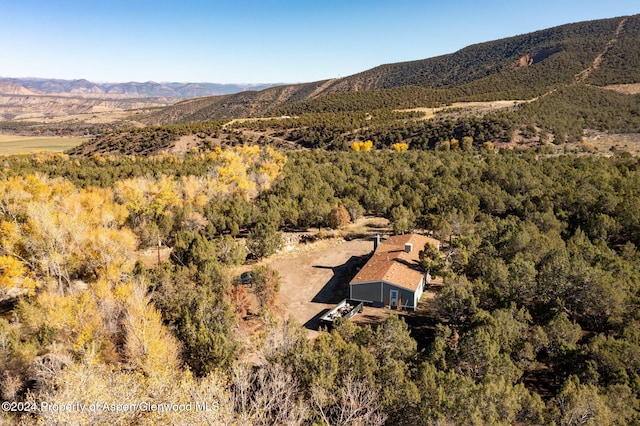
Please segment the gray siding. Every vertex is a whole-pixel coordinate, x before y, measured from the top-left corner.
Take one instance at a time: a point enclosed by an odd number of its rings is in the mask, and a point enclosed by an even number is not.
[[[414,292],[385,282],[384,289],[384,301],[385,305],[389,305],[390,301],[390,290],[397,290],[399,293],[399,303],[404,307],[405,305],[411,308],[414,308]]]
[[[376,281],[378,282],[359,283],[350,285],[350,298],[353,299],[371,302],[375,305],[389,305],[390,301],[390,290],[398,290],[399,302],[403,307],[416,308],[416,295],[413,291],[385,282]]]
[[[371,282],[369,283],[356,284],[350,286],[350,298],[353,299],[371,302],[376,302],[381,303],[381,282]]]

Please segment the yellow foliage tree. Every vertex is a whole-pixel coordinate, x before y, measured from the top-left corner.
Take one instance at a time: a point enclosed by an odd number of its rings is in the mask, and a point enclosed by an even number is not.
[[[53,202],[29,203],[26,209],[27,221],[22,227],[22,244],[26,249],[31,259],[31,263],[42,276],[55,278],[61,291],[71,284],[71,272],[81,266],[81,260],[84,254],[80,249],[81,240],[88,228],[87,224],[82,222],[78,216],[65,214]]]
[[[116,199],[121,205],[125,206],[134,218],[140,218],[133,223],[139,223],[144,216],[162,214],[168,209],[177,205],[189,206],[199,211],[212,199],[240,193],[247,199],[254,198],[261,191],[269,188],[271,184],[279,175],[286,161],[286,157],[272,148],[261,148],[257,145],[222,149],[218,147],[213,152],[202,156],[202,160],[214,163],[209,174],[201,177],[191,176],[184,176],[178,179],[162,175],[158,178],[140,177],[116,182],[114,186]]]
[[[45,290],[37,295],[34,301],[22,305],[20,309],[22,319],[26,327],[36,334],[43,326],[55,330],[56,340],[63,343],[77,352],[84,352],[88,350],[99,352],[101,346],[108,341],[109,336],[105,335],[102,316],[98,308],[97,300],[87,291],[81,291],[71,294],[63,295],[56,291]],[[34,309],[40,315],[33,315]]]
[[[115,195],[118,202],[125,206],[133,215],[142,215],[148,212],[149,206],[146,195],[148,191],[148,184],[145,178],[139,178],[137,179],[128,179],[116,182],[114,185]]]
[[[149,194],[150,208],[156,215],[160,215],[164,213],[166,209],[178,205],[180,201],[177,196],[178,190],[176,181],[171,177],[164,175],[158,178],[155,182],[152,182],[149,188]]]
[[[400,142],[402,143],[395,143],[391,145],[392,149],[397,152],[405,151],[408,150],[409,145],[405,142]]]
[[[98,278],[104,278],[111,282],[115,283],[119,282],[121,274],[132,269],[134,261],[134,251],[137,245],[137,241],[135,235],[128,229],[94,229],[88,233],[84,246],[84,252],[86,256],[86,260],[85,264],[93,271]]]
[[[94,188],[79,190],[64,179],[51,179],[37,175],[23,177],[0,182],[0,256],[7,256],[20,261],[29,271],[29,278],[47,281],[52,278],[58,282],[58,291],[72,290],[72,277],[77,276],[84,270],[95,271],[96,278],[104,276],[114,281],[122,273],[131,269],[131,252],[136,245],[134,234],[121,228],[129,213],[123,205],[115,203],[112,190]],[[28,288],[35,288],[30,281],[24,281]]]
[[[160,312],[152,305],[146,291],[145,283],[133,282],[131,293],[125,304],[126,312],[124,324],[125,330],[125,352],[129,363],[150,377],[161,377],[176,371],[179,366],[179,345],[176,339],[163,324]]]
[[[93,188],[80,190],[77,196],[66,198],[81,209],[83,215],[86,215],[86,221],[94,226],[101,226],[107,228],[123,226],[129,214],[127,208],[115,202],[113,189],[107,188]]]
[[[4,298],[12,294],[16,295],[23,294],[33,295],[38,284],[30,275],[28,270],[21,261],[12,256],[0,256],[0,299]]]
[[[20,243],[21,237],[21,233],[20,226],[16,222],[0,221],[0,246],[5,253],[10,253],[14,254],[18,252],[19,248],[17,247]]]
[[[181,190],[182,198],[184,205],[193,207],[197,209],[202,209],[207,204],[211,197],[207,193],[207,187],[205,179],[192,175],[181,177],[179,186]]]
[[[482,143],[482,148],[487,151],[492,152],[490,151],[494,151],[495,147],[494,143],[489,141]]]
[[[256,182],[259,186],[259,189],[262,190],[270,188],[271,184],[280,174],[286,162],[286,156],[267,146],[262,152],[259,163],[256,164],[258,175],[257,179],[261,180]]]
[[[361,152],[366,152],[371,151],[373,146],[373,142],[370,140],[366,140],[368,141],[356,141],[351,144],[351,148],[355,151],[358,152],[363,151]]]

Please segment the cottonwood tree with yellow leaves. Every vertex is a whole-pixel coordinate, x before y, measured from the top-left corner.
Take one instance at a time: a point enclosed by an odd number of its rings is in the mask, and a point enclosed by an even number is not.
[[[20,299],[16,312],[17,323],[13,327],[14,332],[19,332],[25,341],[13,340],[11,354],[8,363],[30,364],[38,361],[38,353],[49,353],[58,358],[70,352],[77,355],[92,352],[104,360],[119,360],[115,344],[119,329],[117,321],[123,311],[122,298],[116,295],[133,265],[133,251],[137,244],[135,235],[123,226],[128,214],[124,207],[115,203],[112,193],[105,189],[78,189],[64,180],[33,175],[23,178],[15,178],[0,182],[0,261],[2,268],[0,275],[1,298],[25,294],[30,297]],[[36,339],[38,346],[28,346],[29,339]]]
[[[351,144],[351,148],[353,151],[360,152],[366,152],[371,151],[371,150],[373,146],[373,142],[371,140],[368,140],[364,141],[356,141]]]
[[[207,173],[201,176],[186,175],[179,178],[166,175],[160,175],[156,177],[144,176],[117,181],[114,185],[115,200],[127,208],[129,212],[128,224],[139,237],[143,245],[156,245],[159,239],[164,241],[170,238],[170,233],[183,225],[175,221],[180,217],[188,217],[198,213],[205,216],[210,203],[220,204],[230,199],[239,198],[248,201],[253,199],[261,192],[269,188],[274,180],[279,176],[286,159],[283,155],[272,149],[255,146],[245,146],[222,150],[218,148],[207,154],[202,154],[202,160],[212,164]],[[204,221],[200,226],[205,227]]]
[[[64,294],[73,287],[73,280],[94,278],[114,279],[126,265],[131,263],[131,252],[135,249],[136,241],[132,233],[122,227],[127,216],[126,210],[115,202],[110,192],[102,189],[88,190],[78,190],[62,179],[51,179],[40,176],[29,176],[23,179],[13,179],[0,184],[0,193],[4,195],[1,209],[5,212],[0,219],[0,228],[3,232],[0,238],[0,252],[6,265],[14,265],[4,271],[12,276],[14,283],[18,284],[16,273],[20,268],[17,261],[30,271],[19,284],[29,290],[34,288],[33,277],[48,285],[55,284],[58,292]],[[25,200],[18,204],[17,199]]]

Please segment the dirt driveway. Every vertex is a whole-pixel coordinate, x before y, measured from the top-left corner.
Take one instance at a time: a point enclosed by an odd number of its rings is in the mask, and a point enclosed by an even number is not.
[[[277,255],[269,260],[270,266],[278,271],[281,277],[281,286],[279,294],[280,310],[284,318],[291,317],[308,329],[310,338],[316,338],[318,331],[319,318],[339,301],[348,296],[348,282],[355,276],[357,269],[365,263],[373,248],[373,243],[371,239],[358,239],[350,241],[336,239],[322,241],[307,245],[299,245],[291,251]]]

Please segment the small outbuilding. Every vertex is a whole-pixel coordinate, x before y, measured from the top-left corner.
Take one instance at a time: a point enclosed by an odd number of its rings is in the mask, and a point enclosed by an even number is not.
[[[381,243],[377,236],[374,245],[374,252],[365,265],[350,282],[350,299],[371,303],[375,306],[388,306],[393,309],[415,309],[423,293],[424,287],[430,281],[430,277],[419,265],[419,253],[424,247],[427,242],[440,249],[440,242],[433,238],[417,234],[409,234],[391,237]]]

